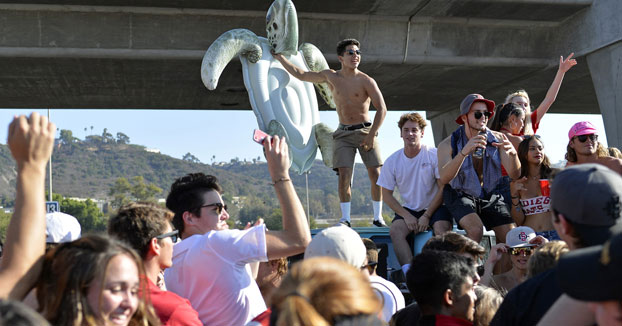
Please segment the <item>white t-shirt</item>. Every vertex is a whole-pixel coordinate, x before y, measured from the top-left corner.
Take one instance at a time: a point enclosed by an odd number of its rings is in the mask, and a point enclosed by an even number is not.
[[[383,315],[382,319],[386,322],[389,322],[392,316],[399,310],[405,307],[405,300],[403,295],[394,283],[386,280],[379,276],[373,275],[369,277],[371,285],[374,290],[383,304]]]
[[[404,201],[403,206],[415,211],[426,210],[439,190],[435,180],[440,178],[438,168],[437,149],[423,144],[420,151],[414,158],[408,158],[404,153],[403,148],[397,151],[387,158],[382,167],[377,183],[380,186],[389,190],[394,190],[397,185],[400,195]]]
[[[266,306],[259,289],[251,274],[249,262],[262,261],[267,261],[267,253],[265,233],[265,224],[244,230],[233,230],[211,231],[202,235],[194,235],[185,239],[174,246],[173,255],[173,265],[165,271],[164,278],[168,290],[188,299],[199,314],[199,318],[204,325],[217,326],[240,326],[244,325],[256,316],[266,310]]]

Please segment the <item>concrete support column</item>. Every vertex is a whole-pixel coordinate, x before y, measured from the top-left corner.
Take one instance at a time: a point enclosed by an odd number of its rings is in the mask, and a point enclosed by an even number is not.
[[[588,64],[606,131],[608,146],[622,147],[622,42],[617,42],[587,55]]]
[[[440,114],[433,112],[427,116],[432,124],[432,130],[434,138],[435,144],[438,148],[438,144],[452,133],[459,125],[455,121],[455,120],[459,114],[458,106],[456,109]]]

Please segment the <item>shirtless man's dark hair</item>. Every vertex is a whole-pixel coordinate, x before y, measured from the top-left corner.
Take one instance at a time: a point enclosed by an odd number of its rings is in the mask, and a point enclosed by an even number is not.
[[[341,41],[340,41],[337,46],[337,55],[342,56],[343,56],[344,53],[348,45],[355,45],[360,48],[360,43],[358,40],[354,39],[345,39]]]

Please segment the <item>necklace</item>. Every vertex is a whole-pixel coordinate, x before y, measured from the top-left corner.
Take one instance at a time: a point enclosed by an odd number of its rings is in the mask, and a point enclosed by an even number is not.
[[[532,180],[537,180],[541,179],[540,174],[539,174],[535,176],[529,176],[528,178]]]

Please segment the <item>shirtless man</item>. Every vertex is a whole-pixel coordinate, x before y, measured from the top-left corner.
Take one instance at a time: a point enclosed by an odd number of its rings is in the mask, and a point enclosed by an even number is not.
[[[622,175],[622,160],[620,159],[608,156],[607,150],[602,144],[598,142],[598,137],[597,130],[589,121],[583,121],[573,125],[568,133],[569,141],[567,148],[566,158],[568,162],[567,166],[586,163],[597,163],[605,166]]]
[[[339,193],[342,215],[340,222],[350,226],[350,214],[351,184],[354,161],[357,148],[367,168],[371,184],[371,191],[374,213],[374,226],[387,226],[381,216],[382,198],[380,186],[376,184],[382,164],[376,136],[379,129],[385,117],[387,111],[383,97],[374,79],[357,69],[361,61],[360,43],[354,39],[346,39],[338,43],[337,48],[338,58],[341,64],[341,69],[337,71],[329,69],[318,72],[306,71],[294,65],[280,54],[272,54],[291,75],[303,81],[315,83],[327,83],[332,92],[336,104],[340,125],[333,135],[334,147],[333,167],[338,171],[339,179]],[[369,111],[370,101],[377,110],[373,122],[369,117]]]

